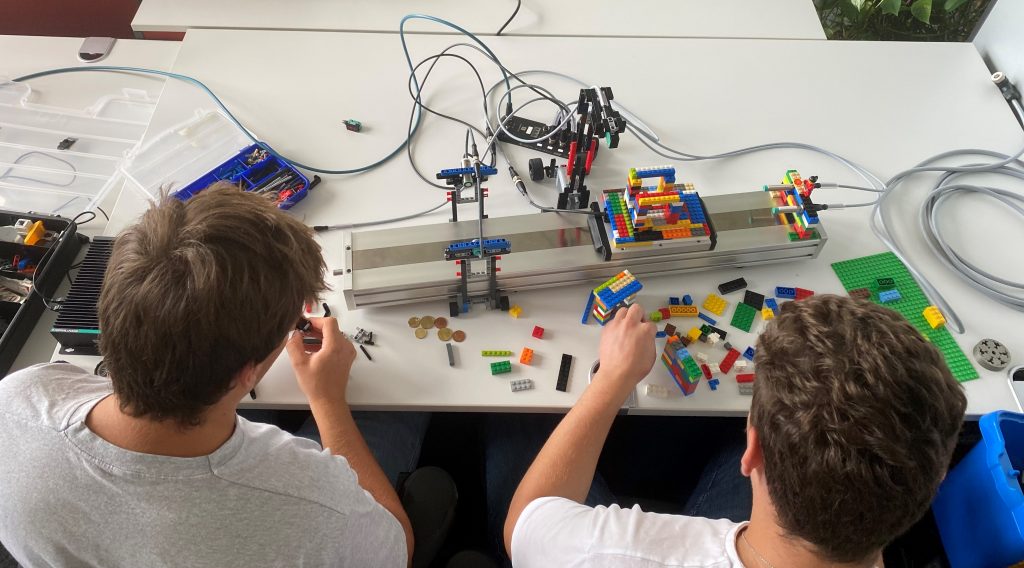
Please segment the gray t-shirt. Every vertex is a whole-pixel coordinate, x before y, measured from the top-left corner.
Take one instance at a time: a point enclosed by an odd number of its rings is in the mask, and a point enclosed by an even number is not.
[[[211,567],[304,566],[398,567],[407,565],[405,537],[398,521],[358,485],[357,477],[344,458],[332,455],[313,442],[295,437],[275,427],[238,419],[234,434],[218,449],[206,457],[180,458],[137,453],[114,446],[93,433],[83,422],[93,406],[112,391],[110,381],[66,364],[45,364],[25,369],[0,380],[0,540],[23,566],[91,566],[118,567],[207,566]]]

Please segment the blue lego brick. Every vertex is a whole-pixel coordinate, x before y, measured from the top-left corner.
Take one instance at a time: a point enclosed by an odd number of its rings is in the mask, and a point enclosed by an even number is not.
[[[591,292],[588,297],[587,303],[583,312],[581,320],[581,324],[587,324],[592,310],[595,297],[593,293]]]
[[[638,168],[636,173],[638,178],[643,179],[657,177],[661,177],[672,178],[674,183],[675,171],[675,167],[665,167],[663,168]]]
[[[712,391],[716,391],[720,383],[719,379],[715,378],[708,380],[708,383],[709,386]]]
[[[609,308],[616,305],[640,291],[642,284],[637,280],[635,280],[617,292],[613,292],[609,287],[601,290],[598,295],[602,302]]]
[[[716,325],[716,320],[710,317],[703,313],[698,313],[698,317],[712,325]]]
[[[687,294],[683,296],[682,300],[682,304],[685,305],[692,305],[693,301],[691,295]]]
[[[775,293],[777,297],[785,299],[795,299],[796,295],[796,291],[794,287],[790,287],[776,286]]]
[[[464,167],[458,168],[442,169],[437,177],[440,179],[457,175],[474,174],[476,170],[472,167]],[[481,165],[480,170],[481,175],[496,175],[497,171],[496,167]]]
[[[666,332],[662,331],[657,331],[656,334],[656,338],[663,338],[667,336]]]
[[[680,298],[676,297],[670,297],[669,300],[670,305],[679,305],[680,303]]]
[[[879,301],[883,303],[888,303],[892,302],[899,301],[902,297],[898,290],[888,290],[879,292]]]
[[[755,352],[755,350],[752,346],[748,346],[744,352],[742,354],[743,357],[751,361],[753,361]]]
[[[769,308],[778,315],[779,307],[777,301],[773,298],[765,298],[765,306]],[[795,295],[795,289],[794,291],[794,297]]]

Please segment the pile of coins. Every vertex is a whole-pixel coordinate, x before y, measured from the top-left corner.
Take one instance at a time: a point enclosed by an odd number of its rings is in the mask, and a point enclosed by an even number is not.
[[[466,333],[461,330],[451,330],[448,326],[448,320],[443,317],[434,317],[429,315],[420,317],[410,317],[408,321],[409,327],[414,329],[414,334],[418,339],[422,339],[426,338],[430,329],[437,328],[437,338],[444,342],[451,340],[462,343],[466,338]]]

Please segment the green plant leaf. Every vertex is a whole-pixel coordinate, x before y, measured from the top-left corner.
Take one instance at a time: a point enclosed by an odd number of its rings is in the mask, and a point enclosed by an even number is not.
[[[850,4],[852,4],[858,11],[862,11],[865,3],[865,0],[849,0]]]
[[[951,12],[955,10],[967,2],[967,0],[945,0],[944,8],[946,12]]]
[[[911,6],[911,15],[923,23],[930,24],[930,18],[932,10],[932,0],[915,0]]]
[[[883,14],[889,14],[898,15],[900,11],[902,5],[900,0],[882,0],[879,5]]]

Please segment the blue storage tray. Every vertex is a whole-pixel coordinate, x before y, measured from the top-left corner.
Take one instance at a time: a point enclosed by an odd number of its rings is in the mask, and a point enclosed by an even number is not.
[[[174,192],[173,196],[183,201],[187,200],[199,193],[213,183],[219,181],[228,181],[239,186],[245,191],[250,191],[283,172],[293,173],[299,181],[287,186],[282,186],[272,191],[275,194],[289,186],[294,190],[293,194],[277,203],[280,209],[287,210],[306,197],[311,187],[309,179],[291,165],[272,154],[260,161],[250,164],[246,161],[254,151],[260,149],[257,144],[252,144],[204,175],[200,177],[182,189]]]

